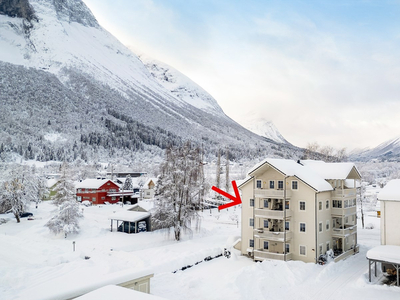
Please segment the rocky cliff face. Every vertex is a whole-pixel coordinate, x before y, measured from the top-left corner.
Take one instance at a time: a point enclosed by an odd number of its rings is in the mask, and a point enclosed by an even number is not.
[[[86,26],[99,28],[99,24],[91,12],[84,3],[80,0],[52,0],[57,13],[59,19],[70,22],[76,22],[80,24]]]
[[[12,17],[26,18],[29,21],[36,18],[34,11],[28,0],[0,0],[0,14],[6,15]]]

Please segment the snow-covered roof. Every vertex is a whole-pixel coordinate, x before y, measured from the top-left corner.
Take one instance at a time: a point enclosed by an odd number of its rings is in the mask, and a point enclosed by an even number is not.
[[[150,216],[150,213],[148,212],[128,211],[125,211],[121,212],[115,213],[109,216],[110,221],[111,220],[115,220],[131,222],[136,222],[144,219]]]
[[[109,181],[113,182],[112,181],[108,179],[86,179],[76,184],[76,188],[83,188],[96,189],[100,187]],[[113,183],[115,184],[114,181]]]
[[[134,207],[139,206],[144,209],[144,210],[149,211],[154,207],[154,202],[150,200],[151,201],[145,200],[141,200],[140,202],[132,206]]]
[[[366,255],[367,259],[394,263],[396,264],[400,264],[400,246],[390,245],[380,245],[369,250]]]
[[[345,162],[347,163],[327,163],[322,161],[308,160],[302,160],[300,163],[307,167],[312,169],[319,175],[326,180],[331,179],[336,179],[343,180],[348,179],[351,172],[355,169],[357,177],[361,177],[358,170],[353,163]],[[354,175],[350,177],[355,177]]]
[[[383,189],[379,192],[378,196],[378,200],[382,201],[389,200],[396,201],[400,201],[400,179],[395,179],[388,182]]]
[[[131,289],[119,286],[113,285],[107,285],[84,295],[74,299],[83,300],[107,300],[111,299],[126,300],[136,299],[137,300],[159,300],[166,299],[157,296],[141,292]]]
[[[292,160],[280,159],[274,159],[268,158],[254,166],[249,172],[249,176],[265,164],[268,164],[276,169],[286,176],[294,176],[298,178],[310,186],[317,191],[329,191],[333,190],[332,186],[322,177],[319,175],[312,169],[302,165]]]

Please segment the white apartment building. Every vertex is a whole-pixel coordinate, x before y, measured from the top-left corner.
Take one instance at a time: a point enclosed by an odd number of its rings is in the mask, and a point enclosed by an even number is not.
[[[288,260],[300,260],[306,262],[317,262],[320,255],[331,249],[334,251],[336,261],[358,252],[357,239],[356,196],[356,181],[361,181],[361,175],[353,163],[327,163],[320,161],[298,161],[279,159],[266,159],[252,168],[249,172],[247,178],[237,185],[242,193],[242,205],[241,250],[242,254],[251,256],[256,261],[262,261],[267,259]]]

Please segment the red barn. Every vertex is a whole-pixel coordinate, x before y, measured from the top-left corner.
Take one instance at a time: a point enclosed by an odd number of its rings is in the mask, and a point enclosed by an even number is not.
[[[101,179],[86,179],[76,185],[76,191],[77,201],[81,202],[87,200],[94,204],[103,204],[106,202],[111,203],[115,203],[119,201],[121,197],[117,193],[119,190],[119,186],[111,180],[105,179],[99,180]]]

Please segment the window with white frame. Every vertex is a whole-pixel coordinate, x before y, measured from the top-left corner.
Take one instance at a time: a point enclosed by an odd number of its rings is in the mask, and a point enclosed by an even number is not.
[[[285,244],[285,253],[290,253],[290,244]]]
[[[300,201],[299,204],[299,209],[303,211],[305,210],[305,201]]]
[[[329,251],[330,249],[330,242],[327,242],[326,245],[326,251]]]
[[[264,250],[268,250],[269,248],[269,242],[268,241],[264,241],[263,245],[264,243]]]
[[[342,201],[340,200],[332,200],[333,204],[332,207],[335,208],[342,208]]]
[[[326,200],[326,209],[329,209],[329,200]]]
[[[253,227],[254,225],[254,219],[252,218],[250,218],[250,223],[249,221],[250,225],[251,226]]]
[[[249,241],[249,247],[254,247],[254,241],[255,240],[251,239]]]
[[[269,227],[269,223],[267,219],[266,221],[265,218],[263,224],[264,222],[264,228],[268,228]]]
[[[305,256],[306,254],[306,246],[300,245],[299,254]]]
[[[328,219],[326,222],[326,230],[327,232],[330,228],[330,222]]]
[[[286,200],[285,203],[285,209],[290,209],[290,204],[289,200]]]
[[[298,188],[298,182],[296,181],[292,181],[292,190],[297,190]]]
[[[289,221],[285,221],[285,230],[288,231],[290,230],[290,222]]]
[[[322,201],[319,201],[319,210],[322,210]]]
[[[323,253],[323,244],[320,244],[319,247],[319,254],[322,255]]]
[[[275,187],[275,181],[269,181],[269,187],[270,189],[274,189]]]
[[[250,206],[253,207],[254,207],[254,199],[250,199]]]
[[[278,181],[278,189],[283,189],[283,181]]]
[[[321,222],[319,222],[319,232],[322,232],[323,228],[323,223]]]
[[[256,183],[256,188],[261,189],[262,187],[262,181],[261,180],[257,180]]]
[[[306,232],[306,224],[304,223],[300,223],[300,232]]]

